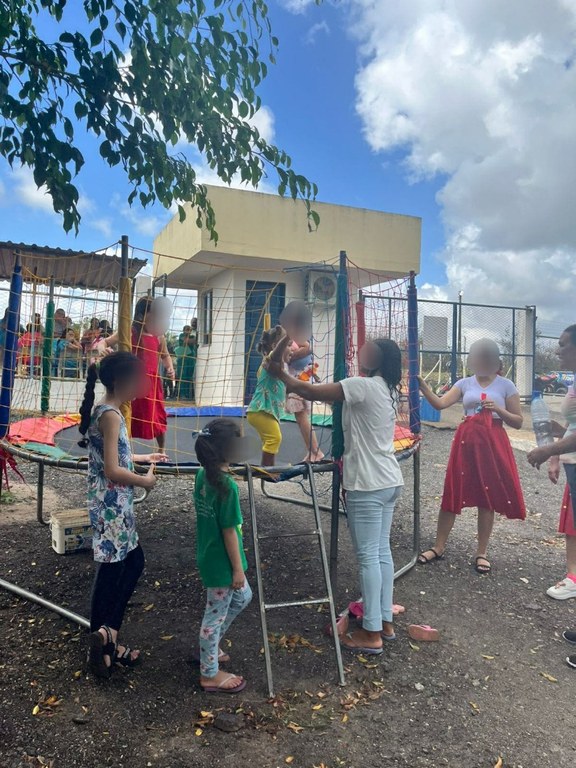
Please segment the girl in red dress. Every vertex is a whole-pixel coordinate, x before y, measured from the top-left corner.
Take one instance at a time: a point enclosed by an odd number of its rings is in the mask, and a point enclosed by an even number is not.
[[[132,401],[131,408],[131,437],[149,440],[155,439],[160,452],[164,452],[167,424],[167,416],[164,403],[164,395],[162,379],[159,369],[161,361],[165,369],[166,376],[174,381],[175,373],[171,357],[168,350],[163,327],[165,319],[156,300],[149,297],[142,297],[136,304],[132,329],[132,352],[144,362],[149,381],[149,390],[146,396]],[[118,335],[114,334],[103,341],[107,347],[112,347],[118,343]]]
[[[442,398],[435,394],[421,377],[420,388],[427,401],[438,410],[443,410],[462,400],[465,417],[454,438],[447,469],[435,544],[419,556],[418,563],[424,564],[443,559],[448,538],[456,518],[464,507],[478,507],[478,539],[475,568],[479,574],[488,574],[492,568],[486,554],[496,511],[510,519],[525,519],[525,507],[517,468],[510,442],[504,425],[520,430],[523,420],[519,394],[513,382],[499,375],[501,364],[498,345],[490,339],[483,339],[471,345],[468,366],[475,375],[459,380]]]

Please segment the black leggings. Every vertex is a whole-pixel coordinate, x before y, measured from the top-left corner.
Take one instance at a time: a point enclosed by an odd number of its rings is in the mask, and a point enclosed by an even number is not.
[[[144,568],[145,561],[143,549],[139,545],[131,551],[123,561],[99,564],[97,570],[93,587],[91,606],[91,631],[96,631],[102,626],[108,626],[113,629],[119,631],[121,627],[127,605],[133,593]]]
[[[576,527],[576,465],[564,463],[564,467],[569,488],[572,502],[573,516],[574,520],[574,524]]]

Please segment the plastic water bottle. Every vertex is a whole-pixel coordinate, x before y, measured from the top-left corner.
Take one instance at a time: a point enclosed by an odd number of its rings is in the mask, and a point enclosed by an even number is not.
[[[549,408],[544,400],[541,392],[534,392],[532,397],[531,410],[531,414],[534,432],[537,444],[539,447],[550,444],[554,442],[552,431]]]

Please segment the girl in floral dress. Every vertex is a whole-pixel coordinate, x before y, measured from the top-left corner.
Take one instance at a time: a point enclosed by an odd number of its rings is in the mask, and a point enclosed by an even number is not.
[[[144,557],[136,530],[134,512],[134,487],[152,488],[155,484],[154,462],[167,460],[163,454],[132,456],[126,425],[120,409],[122,404],[140,395],[147,385],[146,373],[143,363],[129,352],[117,352],[105,357],[98,366],[93,364],[88,368],[85,395],[80,411],[80,433],[86,437],[79,443],[89,449],[88,478],[88,498],[90,519],[93,529],[93,545],[94,559],[98,565],[93,589],[91,609],[91,631],[89,647],[89,668],[98,677],[110,677],[113,663],[133,668],[141,661],[139,652],[118,644],[118,637],[127,605],[144,567]],[[99,377],[107,392],[102,401],[94,407],[95,386]],[[135,474],[133,461],[151,463],[147,474]]]
[[[252,600],[252,592],[245,576],[247,566],[242,537],[242,516],[237,485],[227,473],[229,461],[239,461],[238,448],[241,439],[238,425],[231,420],[218,419],[210,422],[199,435],[195,447],[197,458],[202,466],[196,477],[194,496],[197,520],[197,561],[202,581],[207,590],[207,602],[200,632],[200,685],[205,692],[238,693],[246,688],[246,682],[241,676],[224,673],[218,666],[230,660],[219,646],[231,624]]]

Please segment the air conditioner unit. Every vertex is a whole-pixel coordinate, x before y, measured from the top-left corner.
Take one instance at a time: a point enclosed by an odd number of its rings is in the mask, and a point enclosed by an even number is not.
[[[323,305],[327,307],[331,307],[336,305],[337,293],[337,277],[334,272],[324,271],[309,271],[306,277],[306,292],[307,300],[310,304]]]

